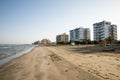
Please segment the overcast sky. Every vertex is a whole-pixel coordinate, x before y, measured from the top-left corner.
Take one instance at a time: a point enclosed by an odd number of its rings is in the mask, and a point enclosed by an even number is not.
[[[48,38],[52,41],[55,41],[56,39],[56,35],[63,33],[65,33],[69,34],[69,30],[80,27],[90,28],[91,30],[91,39],[93,39],[93,24],[97,22],[100,22],[104,20],[112,22],[112,24],[116,24],[118,27],[118,39],[120,39],[120,0],[0,0],[0,43],[5,44],[16,44],[27,43],[31,43],[37,40],[41,40],[43,38]]]

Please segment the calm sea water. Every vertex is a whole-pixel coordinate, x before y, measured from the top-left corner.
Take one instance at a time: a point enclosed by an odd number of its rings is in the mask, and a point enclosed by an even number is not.
[[[22,45],[24,44],[20,45],[13,45],[7,44],[9,45],[5,44],[0,44],[0,66],[15,58],[20,56],[32,50],[35,46],[30,44],[26,44]]]

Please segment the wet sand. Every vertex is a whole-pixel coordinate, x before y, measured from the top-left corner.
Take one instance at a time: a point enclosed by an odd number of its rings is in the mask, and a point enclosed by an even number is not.
[[[120,59],[116,57],[108,56],[101,56],[97,54],[81,54],[80,52],[70,51],[70,47],[62,46],[58,47],[38,47],[34,48],[31,52],[20,57],[11,61],[2,67],[0,69],[0,80],[120,80]]]

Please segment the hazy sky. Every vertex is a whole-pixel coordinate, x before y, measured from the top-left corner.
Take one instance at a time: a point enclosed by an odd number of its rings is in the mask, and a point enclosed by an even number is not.
[[[48,38],[52,41],[55,41],[56,39],[56,35],[59,34],[64,33],[64,32],[69,34],[69,30],[79,27],[87,27],[91,29],[91,39],[93,39],[93,23],[99,22],[104,20],[109,21],[118,26],[118,39],[120,39],[120,0],[0,0],[0,43],[6,44],[9,43],[16,44],[27,43],[31,43],[37,40],[41,40],[43,38]]]

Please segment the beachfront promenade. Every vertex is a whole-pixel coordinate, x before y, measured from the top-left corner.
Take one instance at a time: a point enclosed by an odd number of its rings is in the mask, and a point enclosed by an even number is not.
[[[61,46],[59,47],[38,47],[34,48],[31,52],[20,57],[8,63],[1,68],[0,69],[0,80],[107,80],[112,80],[110,79],[118,80],[120,79],[119,74],[119,70],[118,72],[117,68],[113,69],[110,68],[117,66],[120,62],[117,63],[117,61],[113,59],[115,58],[111,56],[100,56],[93,54],[81,54],[74,51],[70,51],[71,47],[67,47]],[[116,75],[114,76],[106,74],[109,72],[112,74]],[[104,59],[105,62],[101,61]],[[106,72],[106,69],[108,69],[108,71]],[[113,71],[117,71],[115,72],[111,72]],[[111,60],[109,59],[110,57],[111,59]],[[101,65],[105,64],[104,65],[104,66]],[[113,62],[110,61],[112,60]],[[105,74],[102,73],[104,72]],[[111,65],[112,64],[114,65]]]

